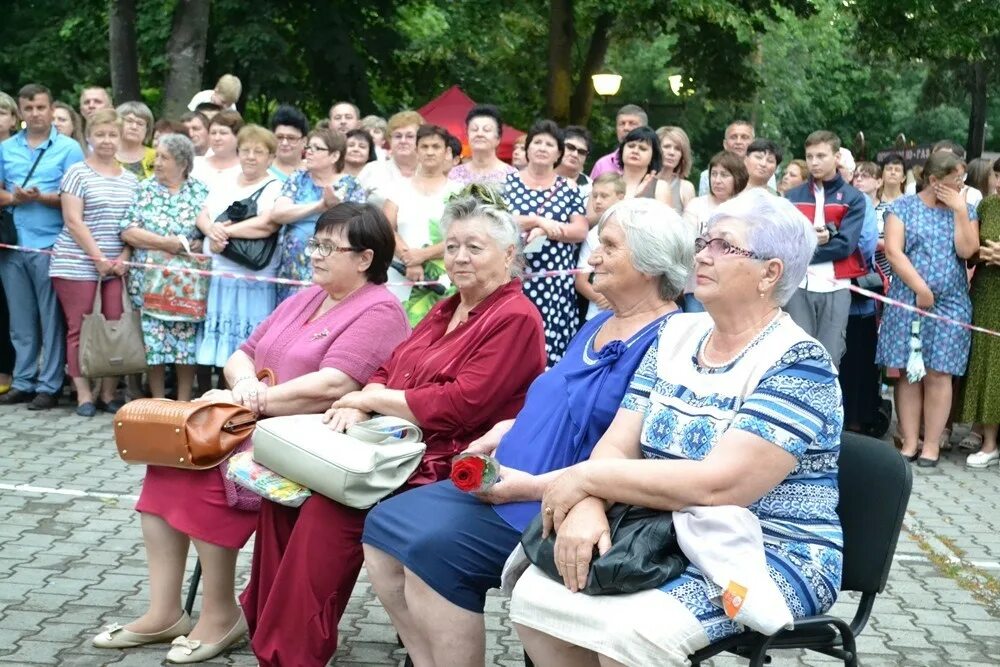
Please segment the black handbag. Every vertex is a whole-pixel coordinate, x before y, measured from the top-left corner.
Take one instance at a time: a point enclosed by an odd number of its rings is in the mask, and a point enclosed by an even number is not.
[[[587,582],[581,592],[591,595],[626,594],[654,589],[683,573],[689,563],[678,545],[672,521],[672,513],[616,503],[607,512],[611,535],[612,546],[603,556],[599,556],[596,548],[590,566]],[[556,567],[554,554],[555,534],[550,534],[548,538],[542,539],[542,515],[538,514],[522,534],[521,544],[528,559],[552,579],[561,583],[563,579]]]
[[[258,271],[269,265],[277,248],[278,240],[277,232],[266,238],[260,239],[253,239],[231,238],[221,254],[225,257],[251,270]],[[248,197],[234,202],[216,218],[216,222],[239,222],[257,216],[257,201],[264,189],[275,181],[271,180]]]
[[[0,212],[0,243],[7,245],[18,245],[19,239],[14,219],[13,213],[9,207],[4,207]],[[27,175],[21,185],[24,188],[36,169],[40,160],[47,149],[47,146],[40,149],[39,153]]]

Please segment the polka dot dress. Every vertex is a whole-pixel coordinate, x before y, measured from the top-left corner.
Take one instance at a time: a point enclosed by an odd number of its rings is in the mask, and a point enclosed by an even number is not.
[[[569,342],[579,328],[579,316],[573,275],[529,279],[524,282],[525,293],[540,311],[544,321],[548,367],[553,366],[561,359]],[[578,191],[559,175],[551,188],[536,190],[528,188],[516,172],[506,177],[505,196],[515,215],[537,214],[563,224],[568,224],[573,214],[584,214],[585,210]],[[573,269],[576,265],[580,244],[547,240],[540,251],[527,256],[527,272]]]

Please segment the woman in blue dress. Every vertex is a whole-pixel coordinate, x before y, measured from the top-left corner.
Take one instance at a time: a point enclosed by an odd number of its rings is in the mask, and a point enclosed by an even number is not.
[[[751,582],[775,590],[794,620],[824,612],[833,605],[841,583],[843,537],[837,513],[838,493],[837,470],[843,415],[840,389],[830,356],[781,309],[804,276],[817,242],[810,225],[789,202],[759,189],[751,189],[720,206],[709,220],[705,236],[697,240],[695,295],[708,312],[671,316],[641,363],[614,418],[589,459],[566,470],[546,488],[542,501],[544,526],[556,534],[554,556],[562,581],[551,580],[535,566],[529,567],[514,586],[509,612],[527,653],[539,666],[564,667],[604,664],[676,666],[688,664],[687,656],[710,643],[742,631],[741,625],[727,614],[719,586],[693,565],[661,587],[628,594],[580,596],[595,546],[608,547],[607,501],[665,510],[730,505],[746,508],[759,524],[763,540],[756,543],[767,566],[768,580]],[[717,553],[718,561],[735,554]],[[736,617],[739,603],[728,608]]]
[[[563,133],[553,121],[543,120],[533,125],[527,136],[526,151],[528,163],[520,172],[508,174],[505,187],[505,196],[523,231],[528,235],[526,243],[528,247],[537,238],[543,239],[539,251],[527,254],[528,272],[574,269],[576,265],[580,245],[589,231],[582,199],[577,188],[554,171],[561,161],[564,148]],[[548,363],[550,367],[559,361],[579,326],[574,275],[566,275],[533,279],[525,282],[525,292],[540,310],[544,322]]]
[[[484,495],[465,494],[448,481],[422,487],[382,502],[367,517],[364,536],[366,566],[374,588],[415,664],[482,665],[485,648],[483,613],[487,589],[498,586],[503,564],[518,542],[522,531],[537,513],[543,488],[560,470],[586,459],[613,417],[630,378],[664,321],[678,310],[674,301],[683,289],[693,263],[693,235],[669,207],[652,199],[636,199],[617,204],[606,212],[599,227],[600,243],[589,259],[595,274],[594,288],[613,305],[583,326],[558,364],[535,380],[515,421],[502,422],[468,449],[494,455],[501,464],[501,481]]]
[[[885,252],[894,276],[888,297],[964,323],[970,323],[972,312],[965,261],[976,254],[979,247],[978,219],[975,209],[967,204],[960,191],[964,183],[964,163],[948,150],[931,154],[924,167],[925,188],[917,195],[905,196],[893,202],[885,221]],[[904,369],[895,385],[895,401],[903,444],[902,454],[922,467],[934,467],[938,461],[940,442],[952,406],[952,378],[965,374],[972,332],[957,325],[926,317],[898,307],[887,306],[883,315],[876,356],[876,363],[889,368],[905,369],[910,353],[911,326],[919,317],[922,352],[927,374],[920,382],[909,383]],[[923,455],[919,456],[919,431],[922,418],[924,427]]]
[[[294,172],[284,183],[272,213],[272,221],[283,225],[279,249],[281,253],[277,277],[286,279],[311,281],[312,269],[310,260],[304,251],[306,242],[314,233],[316,221],[323,212],[343,201],[366,203],[366,193],[358,180],[352,176],[341,173],[344,167],[345,140],[343,135],[328,128],[316,128],[307,135],[304,163],[306,168]],[[277,303],[279,304],[302,287],[279,284],[277,288]]]

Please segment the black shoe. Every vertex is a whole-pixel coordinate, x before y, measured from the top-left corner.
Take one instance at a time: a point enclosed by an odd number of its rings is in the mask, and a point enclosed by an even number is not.
[[[107,413],[114,414],[125,405],[125,401],[118,399],[113,399],[107,403],[102,400],[97,400],[95,404],[96,409]]]
[[[85,403],[78,405],[76,409],[76,414],[83,417],[92,417],[96,415],[97,409],[95,403],[91,402],[85,402]]]
[[[37,411],[50,409],[54,407],[58,404],[58,400],[55,394],[49,394],[42,392],[38,392],[28,405],[26,409],[33,411]]]
[[[938,466],[939,459],[937,458],[933,459],[922,457],[917,458],[917,467],[930,468]]]
[[[30,402],[35,398],[36,394],[33,392],[27,392],[12,388],[5,394],[0,397],[0,404],[10,405]]]

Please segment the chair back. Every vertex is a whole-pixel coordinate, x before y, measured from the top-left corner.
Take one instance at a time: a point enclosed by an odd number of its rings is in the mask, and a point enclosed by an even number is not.
[[[870,437],[844,431],[841,441],[839,464],[839,497],[838,513],[842,525],[845,547],[841,590],[874,593],[881,593],[886,584],[912,486],[912,471],[910,465],[889,443]]]

